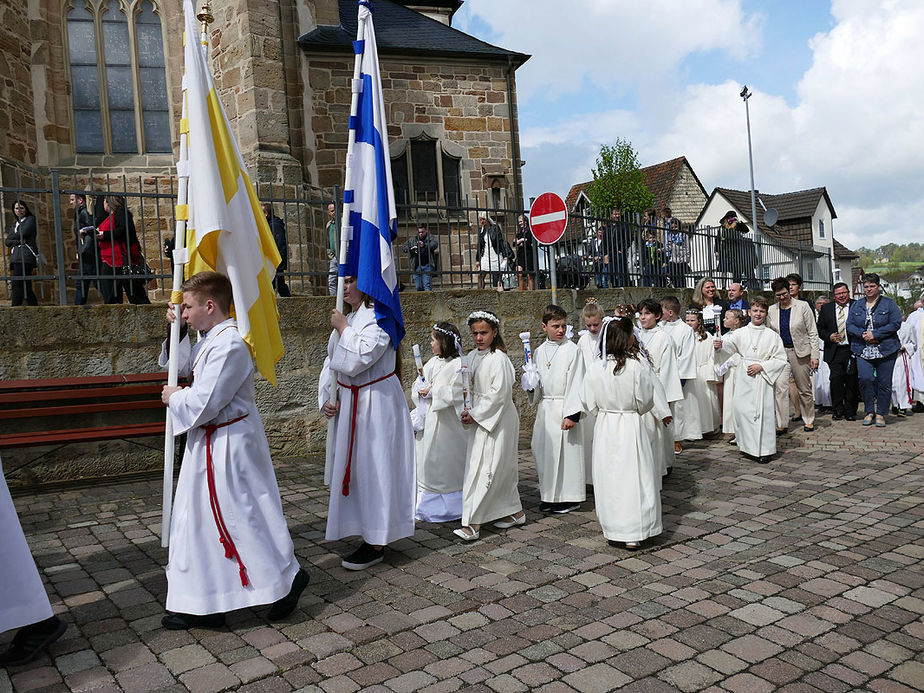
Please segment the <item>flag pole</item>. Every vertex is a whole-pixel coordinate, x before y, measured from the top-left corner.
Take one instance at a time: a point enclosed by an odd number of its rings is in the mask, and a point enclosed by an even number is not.
[[[350,239],[352,241],[352,228],[349,223],[351,203],[343,201],[340,229],[340,244],[338,261],[339,262],[336,299],[336,310],[343,313],[344,308],[344,279],[342,267],[346,264]],[[362,51],[355,51],[350,114],[350,121],[354,120],[357,115],[359,95],[361,86]],[[348,141],[343,191],[345,197],[347,192],[352,190],[352,160],[355,142],[355,129],[351,126],[348,130]],[[338,397],[337,374],[331,370],[331,382],[329,402],[331,406],[335,405]],[[361,45],[364,37],[365,19],[364,13],[358,11],[358,15],[356,45]],[[359,0],[358,6],[365,4],[371,9],[371,4],[363,0]],[[339,334],[335,334],[334,339],[334,349],[339,341]]]
[[[168,372],[167,385],[174,388],[178,383],[178,361],[180,326],[180,305],[182,301],[181,287],[184,277],[184,269],[189,257],[186,247],[186,234],[188,215],[188,187],[189,183],[187,89],[184,69],[179,154],[177,165],[178,189],[176,210],[173,258],[173,283],[169,303],[176,317],[170,326],[168,360]],[[165,425],[162,518],[162,531],[161,544],[164,548],[168,547],[171,520],[175,447],[172,417],[167,407]],[[207,35],[205,30],[211,19],[207,3],[203,10],[209,19],[200,18],[203,22],[203,31],[200,38],[201,45],[207,45]]]

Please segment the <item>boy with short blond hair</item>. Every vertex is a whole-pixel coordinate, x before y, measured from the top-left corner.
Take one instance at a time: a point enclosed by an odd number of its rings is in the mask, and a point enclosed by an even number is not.
[[[533,362],[538,372],[539,383],[530,393],[531,402],[538,404],[532,439],[532,447],[537,467],[541,500],[540,511],[563,514],[578,508],[586,497],[584,451],[584,435],[580,419],[584,408],[581,397],[585,372],[584,358],[578,346],[566,338],[567,328],[567,313],[558,305],[548,305],[543,313],[541,327],[548,339],[533,352]]]
[[[163,387],[162,399],[172,415],[175,434],[188,433],[173,509],[169,540],[167,615],[161,620],[166,629],[223,626],[226,612],[254,605],[272,604],[268,616],[274,621],[290,614],[308,582],[308,574],[298,564],[282,508],[264,429],[254,401],[253,360],[233,318],[229,317],[233,292],[228,278],[216,272],[202,272],[182,284],[181,329],[183,334],[178,350],[179,374],[190,379],[189,387]],[[193,347],[186,332],[187,326],[201,333]],[[160,358],[161,367],[168,364],[166,343]],[[167,312],[168,322],[176,319],[172,307]]]
[[[694,381],[697,375],[696,356],[696,341],[692,328],[680,317],[681,305],[676,296],[668,296],[661,299],[662,315],[661,326],[671,339],[675,359],[683,393],[683,398],[671,404],[671,408],[674,420],[674,442],[676,454],[682,451],[682,440],[697,440],[703,438],[698,404],[692,391],[692,387],[687,386],[688,381]]]

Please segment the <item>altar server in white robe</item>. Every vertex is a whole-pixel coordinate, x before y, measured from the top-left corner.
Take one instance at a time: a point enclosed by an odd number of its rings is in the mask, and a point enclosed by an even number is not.
[[[893,371],[891,405],[898,416],[904,416],[909,414],[914,402],[911,365],[916,356],[915,345],[912,336],[912,326],[905,318],[898,332],[898,338],[900,347]]]
[[[817,407],[832,407],[832,401],[830,385],[830,368],[828,364],[824,359],[824,340],[819,339],[819,357],[818,368],[814,376],[813,383],[814,400]]]
[[[428,522],[443,522],[459,520],[462,515],[462,492],[468,436],[460,420],[463,409],[463,393],[461,363],[461,341],[457,327],[450,322],[440,322],[433,325],[429,344],[434,355],[423,367],[423,380],[417,378],[412,389],[412,402],[416,407],[411,417],[415,425],[417,472],[417,500],[416,519]],[[421,430],[415,419],[422,415]]]
[[[538,405],[531,441],[531,445],[537,468],[540,494],[540,511],[563,514],[578,508],[586,498],[584,458],[584,437],[581,418],[584,407],[581,399],[585,369],[584,358],[579,347],[566,338],[567,314],[559,305],[548,305],[543,312],[541,327],[547,338],[531,355],[539,380],[528,387],[531,403]]]
[[[694,333],[697,374],[695,378],[687,382],[685,387],[693,396],[699,415],[701,430],[703,435],[709,434],[717,430],[721,424],[718,396],[716,385],[718,378],[715,369],[715,350],[713,342],[713,335],[706,331],[701,310],[692,307],[685,312],[685,321]]]
[[[768,307],[766,299],[757,295],[751,301],[749,313],[751,319],[749,324],[715,341],[716,348],[721,349],[724,355],[740,354],[741,362],[736,366],[734,386],[735,406],[735,433],[739,450],[762,464],[767,464],[776,451],[774,385],[788,363],[782,340],[778,334],[765,325]]]
[[[479,539],[481,524],[493,521],[495,527],[503,529],[525,524],[526,520],[518,491],[518,460],[519,416],[512,400],[515,373],[499,330],[499,319],[492,311],[479,310],[469,314],[468,323],[476,348],[467,355],[468,366],[471,370],[471,409],[463,412],[462,421],[469,431],[463,492],[463,514],[460,527],[453,532],[465,542]]]
[[[916,303],[916,308],[907,319],[910,343],[914,346],[914,354],[909,360],[909,368],[915,404],[914,411],[924,410],[924,304],[924,292]]]
[[[585,369],[585,377],[592,364],[600,364],[600,349],[599,340],[604,312],[599,303],[594,298],[588,298],[582,311],[582,318],[586,329],[579,333],[578,346],[584,359]],[[592,459],[594,420],[594,414],[585,412],[582,421],[585,468],[585,484],[593,485],[592,472]]]
[[[377,324],[373,301],[359,290],[353,276],[345,279],[344,301],[353,309],[347,316],[333,310],[330,321],[339,339],[332,333],[319,384],[319,398],[322,410],[333,429],[328,435],[331,476],[326,540],[337,540],[358,535],[363,540],[359,547],[340,562],[347,570],[362,570],[383,561],[385,545],[413,535],[416,492],[414,439],[407,403],[400,380],[400,362],[389,335]],[[339,387],[337,405],[329,403],[330,387]]]
[[[741,359],[740,355],[736,353],[729,357],[724,356],[719,350],[715,354],[717,376],[722,379],[724,392],[721,404],[722,431],[727,434],[732,434],[729,444],[737,444],[734,435],[734,375],[736,366],[740,363]],[[723,320],[723,324],[727,332],[736,330],[746,325],[746,319],[741,309],[728,309]]]
[[[662,312],[660,303],[653,299],[645,299],[638,305],[641,343],[650,360],[652,370],[660,383],[661,392],[655,392],[655,407],[652,411],[650,430],[657,439],[652,443],[656,460],[663,476],[671,473],[676,453],[674,437],[673,404],[683,399],[683,392],[677,367],[673,343],[670,337],[658,323],[661,318]],[[670,421],[665,423],[664,413],[660,405],[665,403],[669,406]]]
[[[603,329],[604,360],[593,377],[585,379],[584,398],[588,408],[596,413],[595,438],[603,444],[594,447],[594,462],[596,513],[605,537],[611,542],[624,542],[629,550],[637,549],[641,541],[661,533],[660,473],[653,456],[650,437],[642,419],[653,407],[656,378],[650,369],[640,363],[639,350],[629,318],[608,319]]]
[[[56,640],[66,631],[67,624],[54,615],[44,586],[29,548],[5,480],[0,462],[0,633],[19,628],[8,648],[0,654],[0,667],[20,666],[36,659]]]
[[[675,452],[682,452],[682,441],[697,440],[702,439],[702,431],[697,401],[691,385],[697,374],[695,339],[693,332],[680,316],[681,304],[675,296],[668,296],[661,299],[662,319],[661,326],[671,339],[674,347],[674,353],[683,393],[683,399],[673,404]]]
[[[232,290],[228,278],[216,272],[201,272],[182,284],[181,331],[191,328],[201,335],[193,347],[187,334],[182,337],[177,355],[179,375],[190,379],[189,387],[163,387],[162,399],[169,409],[175,434],[188,434],[171,517],[167,576],[167,614],[161,619],[165,628],[216,627],[224,624],[225,612],[275,602],[269,613],[271,619],[283,618],[293,610],[308,581],[308,574],[300,569],[282,510],[281,501],[263,425],[254,401],[253,359],[230,313]],[[167,366],[167,341],[160,356],[161,366]],[[166,314],[169,321],[176,319],[171,306]]]

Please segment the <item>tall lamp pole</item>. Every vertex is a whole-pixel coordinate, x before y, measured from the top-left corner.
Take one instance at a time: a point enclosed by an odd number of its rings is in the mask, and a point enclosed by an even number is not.
[[[760,241],[756,208],[756,194],[755,189],[753,160],[748,101],[752,94],[748,89],[747,85],[744,85],[739,95],[743,99],[746,109],[746,116],[750,173],[750,178],[751,190],[750,188],[752,219],[754,242],[756,246],[758,261],[758,282],[762,288],[764,280],[763,276],[762,247]]]

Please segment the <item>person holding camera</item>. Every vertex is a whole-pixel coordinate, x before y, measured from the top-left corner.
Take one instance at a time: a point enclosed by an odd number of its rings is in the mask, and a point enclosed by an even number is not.
[[[426,226],[420,225],[417,231],[417,235],[409,238],[401,249],[409,254],[414,282],[417,291],[432,291],[431,276],[435,268],[438,245],[437,240],[430,235]]]
[[[11,289],[11,306],[21,306],[24,302],[32,307],[39,304],[32,286],[32,280],[27,278],[32,275],[38,265],[37,228],[35,217],[23,201],[15,200],[12,205],[15,223],[5,238],[5,246],[10,249],[10,272],[12,276]]]

